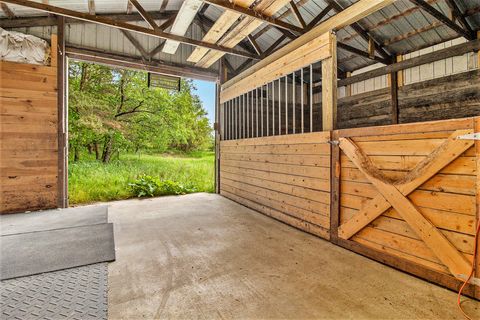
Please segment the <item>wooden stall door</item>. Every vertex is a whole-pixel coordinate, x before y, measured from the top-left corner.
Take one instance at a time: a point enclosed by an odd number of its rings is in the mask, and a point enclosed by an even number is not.
[[[300,134],[225,141],[221,141],[220,168],[220,193],[226,197],[255,210],[300,229],[329,240],[330,224],[330,146],[328,142],[330,138],[330,132]]]
[[[1,61],[0,67],[0,213],[8,213],[29,210],[52,208],[57,207],[58,146],[57,127],[58,120],[57,109],[57,67],[52,67]]]
[[[333,135],[338,139],[339,167],[337,174],[339,187],[335,192],[339,194],[339,209],[332,224],[338,226],[338,230],[332,230],[334,242],[360,253],[454,289],[458,288],[463,278],[470,273],[473,257],[475,228],[477,221],[477,157],[474,140],[459,139],[462,135],[474,133],[476,118],[369,128],[338,130]],[[474,287],[470,285],[465,293],[474,296]]]

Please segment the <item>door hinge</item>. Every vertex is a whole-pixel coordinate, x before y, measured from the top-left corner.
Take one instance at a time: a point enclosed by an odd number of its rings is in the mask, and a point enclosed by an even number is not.
[[[460,140],[480,140],[480,133],[470,133],[472,134],[467,134],[458,136],[457,139]]]

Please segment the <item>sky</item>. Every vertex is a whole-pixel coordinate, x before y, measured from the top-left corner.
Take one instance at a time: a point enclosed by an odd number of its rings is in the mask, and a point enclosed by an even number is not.
[[[198,80],[192,80],[196,88],[197,88],[196,93],[199,97],[202,102],[203,106],[208,112],[208,117],[212,125],[214,123],[215,111],[215,82],[211,82]]]

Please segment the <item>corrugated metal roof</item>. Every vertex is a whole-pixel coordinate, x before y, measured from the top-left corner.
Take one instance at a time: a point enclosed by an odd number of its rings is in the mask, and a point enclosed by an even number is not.
[[[393,4],[359,21],[358,24],[372,35],[376,41],[380,43],[389,54],[393,55],[410,52],[459,37],[454,31],[439,22],[433,17],[407,0],[398,0]],[[70,25],[69,40],[79,44],[88,44],[103,50],[111,50],[115,52],[130,53],[135,56],[140,55],[128,42],[119,31],[107,27],[85,24],[83,25]],[[340,68],[345,71],[352,71],[369,65],[376,62],[340,49],[338,55]],[[298,0],[296,3],[303,18],[308,23],[322,11],[328,4],[328,0]],[[480,0],[455,0],[461,11],[472,13],[466,19],[471,27],[475,30],[480,28]],[[338,40],[356,48],[366,51],[368,47],[367,41],[360,36],[350,27],[346,27],[336,33]],[[95,0],[95,8],[97,13],[121,13],[127,11],[127,0]],[[266,50],[283,35],[278,29],[269,27],[256,40],[262,50]],[[88,12],[88,0],[50,0],[49,4],[83,12]],[[171,55],[159,53],[156,58],[179,63],[186,63],[186,59],[192,50],[192,46],[182,45],[176,55]],[[8,5],[16,16],[23,17],[45,15],[45,13],[19,6]],[[286,6],[279,11],[275,16],[292,24],[298,25],[298,21],[292,13],[290,7]],[[162,0],[138,0],[147,11],[158,11],[162,6]],[[140,35],[135,35],[144,46],[150,50],[156,46],[161,40]],[[224,10],[211,5],[204,12],[205,16],[215,22]],[[449,8],[444,0],[429,0],[428,2],[436,9],[448,16]],[[202,31],[193,23],[187,36],[197,39],[202,39]],[[183,0],[163,0],[168,2],[165,10],[178,10]],[[232,67],[237,68],[246,60],[235,56],[227,56]],[[353,4],[357,0],[336,0],[343,9]],[[266,27],[265,23],[252,33],[254,36]],[[324,19],[336,14],[335,10],[330,10]],[[4,13],[0,11],[0,17],[5,17]]]

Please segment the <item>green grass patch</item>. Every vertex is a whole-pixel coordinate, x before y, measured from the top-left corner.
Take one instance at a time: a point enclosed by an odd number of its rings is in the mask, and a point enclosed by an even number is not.
[[[117,160],[112,160],[109,164],[104,164],[98,161],[88,159],[69,163],[69,200],[71,204],[82,204],[94,202],[126,199],[136,197],[136,193],[129,184],[136,183],[144,174],[159,180],[161,185],[166,191],[154,194],[173,194],[168,192],[173,184],[176,191],[178,185],[182,186],[181,192],[172,192],[176,193],[203,192],[214,192],[214,152],[197,152],[193,154],[139,155],[128,154],[123,155]]]

